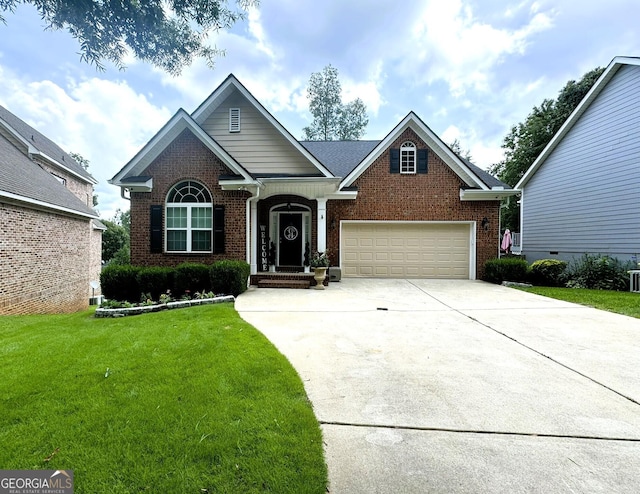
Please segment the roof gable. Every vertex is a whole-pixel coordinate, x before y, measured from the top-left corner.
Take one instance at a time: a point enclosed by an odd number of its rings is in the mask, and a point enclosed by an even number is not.
[[[289,144],[311,162],[324,177],[333,177],[331,171],[312,154],[268,111],[237,79],[233,74],[230,74],[217,89],[213,91],[209,97],[192,113],[192,117],[198,125],[202,125],[213,112],[230,96],[236,91],[250,103],[267,121],[271,125],[280,133]]]
[[[208,148],[221,159],[226,166],[246,181],[254,181],[249,173],[238,163],[212,138],[199,126],[185,110],[179,109],[176,113],[150,141],[108,182],[112,184],[124,186],[137,178],[144,178],[144,182],[150,181],[150,177],[139,177],[143,172],[184,130],[188,129]]]
[[[640,66],[640,58],[634,57],[615,57],[589,91],[536,159],[522,177],[515,187],[517,189],[524,187],[569,132],[576,124],[582,116],[616,74],[620,68],[626,65]]]
[[[473,165],[469,162],[460,158],[414,113],[410,112],[384,139],[380,141],[358,165],[346,175],[341,184],[341,189],[352,186],[367,168],[373,164],[406,129],[411,128],[452,170],[468,187],[489,190],[494,186],[505,186],[496,179],[489,180],[490,175]],[[500,184],[488,183],[496,180]]]

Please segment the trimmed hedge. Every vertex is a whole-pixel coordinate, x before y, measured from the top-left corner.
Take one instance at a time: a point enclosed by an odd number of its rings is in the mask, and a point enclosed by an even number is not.
[[[139,302],[141,291],[138,285],[137,276],[141,268],[128,265],[110,265],[101,270],[100,279],[102,294],[108,299],[132,302]]]
[[[566,269],[568,264],[566,261],[555,259],[541,259],[532,263],[529,269],[529,278],[532,284],[540,286],[544,286],[555,287],[564,286],[564,279],[563,275]]]
[[[210,271],[212,290],[218,294],[230,294],[236,297],[247,289],[247,282],[250,275],[250,265],[244,261],[223,260],[215,263],[211,266]]]
[[[166,293],[167,289],[173,285],[173,280],[175,272],[174,268],[162,267],[146,267],[140,269],[137,275],[137,279],[139,291],[138,300],[142,294],[149,294],[152,300],[158,301],[161,294]]]
[[[197,292],[207,292],[212,291],[212,285],[210,275],[210,266],[205,264],[184,262],[178,265],[175,269],[173,292],[175,296],[181,296],[186,293],[192,295]]]
[[[519,282],[527,282],[528,263],[525,260],[517,258],[500,258],[498,259],[491,259],[486,262],[484,266],[484,280],[491,283],[500,284],[504,281]]]

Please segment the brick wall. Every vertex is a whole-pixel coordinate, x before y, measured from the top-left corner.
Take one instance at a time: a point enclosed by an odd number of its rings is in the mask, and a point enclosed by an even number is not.
[[[65,185],[67,189],[77,197],[85,204],[89,207],[93,209],[93,196],[94,190],[92,184],[79,179],[67,171],[51,165],[45,161],[37,158],[33,160],[40,165],[44,169],[50,173],[66,181]]]
[[[131,197],[131,264],[142,266],[174,266],[183,262],[200,262],[209,264],[221,259],[231,259],[246,260],[246,203],[249,193],[241,191],[223,191],[218,183],[218,176],[233,173],[189,131],[185,130],[141,175],[153,176],[153,191],[149,193],[133,193]],[[212,194],[214,205],[225,205],[225,254],[200,254],[150,253],[150,206],[155,205],[164,205],[169,190],[180,181],[189,179],[196,180],[206,186]],[[164,213],[163,215],[163,233],[164,231]]]
[[[87,252],[96,246],[97,239],[88,219],[81,219],[44,212],[0,202],[0,314],[23,314],[71,312],[87,308],[91,292],[89,282],[99,276],[99,264],[91,261]]]
[[[385,151],[353,184],[358,187],[358,195],[356,200],[327,201],[327,226],[334,220],[338,226],[340,220],[447,221],[474,221],[478,223],[476,243],[477,268],[476,274],[479,279],[483,273],[482,268],[486,260],[497,257],[499,238],[499,201],[460,201],[459,190],[466,185],[460,179],[412,130],[408,129],[389,147],[398,149],[404,141],[410,140],[416,144],[419,149],[428,149],[428,174],[390,174],[389,152]],[[339,228],[331,229],[327,229],[327,246],[332,251],[333,263],[339,259]],[[486,232],[480,227],[480,223],[485,216],[489,221],[489,228]]]

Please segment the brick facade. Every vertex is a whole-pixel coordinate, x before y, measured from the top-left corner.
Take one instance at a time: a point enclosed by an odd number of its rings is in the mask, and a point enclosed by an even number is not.
[[[3,272],[0,278],[0,315],[72,312],[88,308],[91,294],[90,281],[99,280],[101,243],[101,232],[93,230],[90,220],[39,211],[15,205],[0,203],[0,263]]]
[[[478,225],[476,242],[477,278],[481,278],[483,273],[482,267],[487,260],[497,256],[497,246],[499,242],[499,201],[460,201],[459,190],[466,185],[460,179],[411,129],[407,129],[389,148],[399,148],[402,143],[408,140],[414,142],[419,149],[428,149],[428,174],[390,174],[389,151],[385,151],[354,183],[358,190],[357,200],[332,200],[327,202],[327,247],[331,250],[332,261],[337,264],[340,253],[339,227],[331,228],[332,223],[339,225],[341,220],[432,221],[476,221]],[[479,226],[485,216],[489,222],[489,229],[485,231]]]
[[[250,193],[241,191],[222,191],[218,180],[221,175],[229,175],[233,173],[198,139],[190,131],[184,130],[141,175],[153,176],[153,191],[149,193],[135,192],[131,194],[131,264],[141,266],[174,266],[184,262],[197,262],[210,264],[218,260],[227,259],[246,260],[246,202]],[[189,179],[198,181],[207,187],[212,195],[214,205],[225,205],[225,250],[224,254],[198,253],[151,253],[150,244],[150,209],[152,205],[164,205],[169,190],[180,181]],[[164,223],[165,219],[163,213],[163,245],[164,243]]]

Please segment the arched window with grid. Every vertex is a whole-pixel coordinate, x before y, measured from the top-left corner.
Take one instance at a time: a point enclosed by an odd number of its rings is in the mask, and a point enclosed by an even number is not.
[[[185,180],[172,187],[167,196],[166,206],[166,252],[212,252],[213,216],[213,204],[212,197],[208,189],[200,183],[192,180]]]

